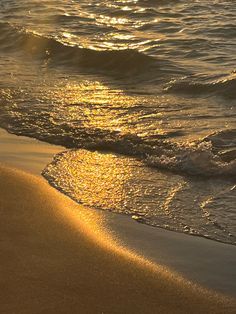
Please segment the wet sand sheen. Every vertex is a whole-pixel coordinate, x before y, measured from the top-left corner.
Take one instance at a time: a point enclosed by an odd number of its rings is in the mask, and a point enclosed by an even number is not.
[[[2,253],[1,264],[2,274],[1,278],[2,292],[0,298],[0,309],[2,313],[74,313],[202,313],[233,313],[233,305],[230,301],[200,289],[192,285],[162,268],[152,264],[116,244],[103,227],[103,214],[95,213],[77,205],[50,187],[41,179],[16,170],[0,167],[1,178],[0,183],[1,206],[1,249]]]

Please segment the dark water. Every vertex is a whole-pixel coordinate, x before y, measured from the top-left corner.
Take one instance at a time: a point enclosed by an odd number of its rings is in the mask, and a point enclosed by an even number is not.
[[[0,2],[0,126],[16,134],[29,136],[72,149],[56,157],[43,173],[50,183],[83,204],[131,215],[140,222],[201,236],[229,243],[236,244],[236,36],[236,1],[167,1],[136,0],[118,1],[99,1],[7,0]]]

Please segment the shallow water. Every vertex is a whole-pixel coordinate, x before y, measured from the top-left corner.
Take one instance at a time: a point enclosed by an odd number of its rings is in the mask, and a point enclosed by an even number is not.
[[[0,126],[14,133],[29,136],[77,150],[69,151],[57,157],[54,162],[45,169],[44,174],[52,184],[82,203],[92,206],[129,214],[140,222],[202,236],[229,243],[235,243],[236,231],[235,180],[236,170],[236,52],[235,35],[236,1],[140,1],[136,0],[118,1],[63,1],[13,0],[0,2],[0,66],[1,70],[0,89]],[[101,189],[102,182],[105,195],[92,192]]]

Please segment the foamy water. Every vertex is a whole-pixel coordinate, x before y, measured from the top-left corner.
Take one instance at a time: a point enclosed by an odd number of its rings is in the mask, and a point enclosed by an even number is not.
[[[0,4],[0,65],[1,69],[0,92],[0,126],[16,134],[21,134],[64,146],[73,150],[56,157],[54,162],[45,169],[44,174],[51,184],[80,202],[91,206],[127,214],[141,222],[178,231],[207,237],[229,243],[235,243],[236,235],[236,180],[236,78],[235,67],[236,1],[143,1],[134,0],[120,1],[36,1],[5,1]]]

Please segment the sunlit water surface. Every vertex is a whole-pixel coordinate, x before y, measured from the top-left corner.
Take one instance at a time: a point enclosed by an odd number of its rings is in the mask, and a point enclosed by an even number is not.
[[[137,221],[173,230],[207,237],[232,244],[236,244],[236,67],[236,2],[216,0],[175,1],[129,0],[119,1],[9,0],[0,2],[0,66],[1,70],[0,89],[0,125],[11,132],[36,138],[72,149],[58,156],[43,172],[50,183],[79,202],[94,207],[131,215]]]

